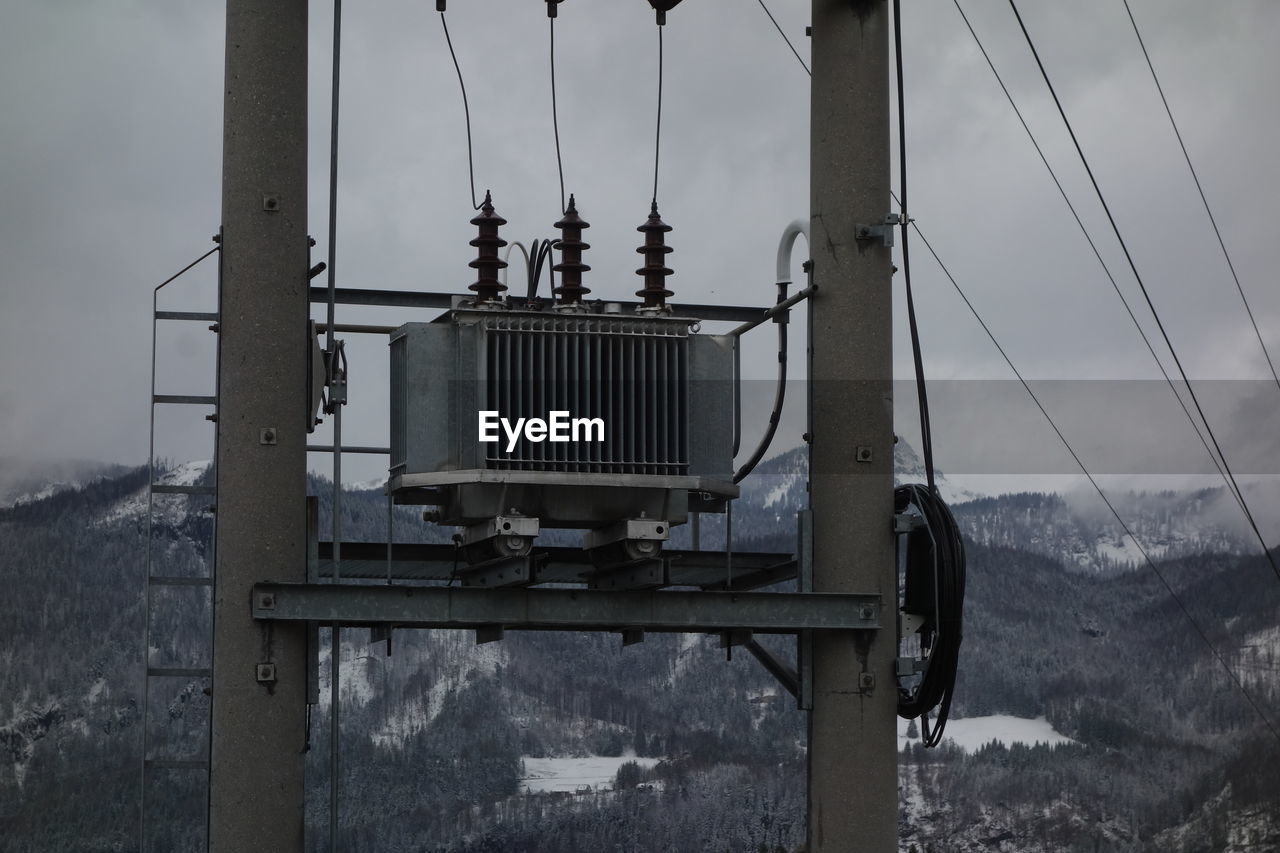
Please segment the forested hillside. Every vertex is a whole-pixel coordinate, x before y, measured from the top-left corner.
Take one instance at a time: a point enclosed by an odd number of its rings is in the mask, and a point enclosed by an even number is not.
[[[623,649],[615,635],[508,634],[502,642],[476,646],[469,632],[397,631],[391,654],[354,628],[343,635],[340,849],[352,851],[798,850],[804,837],[804,719],[791,698],[745,653],[728,658],[715,637],[669,634]],[[966,631],[954,712],[965,718],[997,713],[1044,718],[1075,743],[1057,747],[907,748],[900,766],[902,850],[1259,850],[1280,848],[1280,747],[1159,581],[1147,568],[1085,569],[1071,554],[1055,557],[1034,520],[1070,511],[1053,495],[988,498],[957,509],[971,537]],[[0,511],[0,710],[0,851],[134,850],[138,804],[145,470],[132,470]],[[1160,570],[1263,713],[1280,706],[1280,587],[1263,560],[1236,546],[1160,560]],[[790,549],[796,508],[803,505],[804,473],[794,454],[770,461],[735,511],[736,546]],[[199,498],[164,497],[154,544],[169,572],[195,573],[207,558],[210,519]],[[535,759],[633,755],[615,780],[565,792],[530,789],[526,764]],[[187,681],[152,698],[153,742],[191,741],[206,723],[208,700],[199,681]],[[203,809],[203,788],[176,778],[152,796],[161,818],[153,850],[186,850]],[[204,653],[196,598],[175,598],[153,625],[152,663],[187,661]],[[310,847],[323,850],[328,818],[328,712],[323,704],[314,710],[308,761]],[[375,542],[386,533],[385,499],[375,491],[353,491],[344,500],[344,537]],[[1204,530],[1193,501],[1164,498],[1168,531]],[[397,538],[426,537],[428,529],[406,509],[396,519]],[[706,524],[704,547],[715,547],[716,524]],[[202,474],[189,466],[166,476],[192,479]],[[328,484],[312,481],[327,513]]]

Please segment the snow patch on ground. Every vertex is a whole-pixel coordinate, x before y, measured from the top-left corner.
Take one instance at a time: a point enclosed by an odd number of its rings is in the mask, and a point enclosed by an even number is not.
[[[1022,718],[1009,715],[991,715],[971,718],[952,719],[947,722],[944,737],[944,742],[949,740],[966,752],[973,752],[994,740],[1008,746],[1014,743],[1021,743],[1030,746],[1041,743],[1051,746],[1075,742],[1071,739],[1057,732],[1044,716],[1032,719]],[[910,721],[898,718],[898,744],[900,751],[912,743],[920,743],[919,739],[908,739],[906,734]]]
[[[676,683],[689,669],[691,665],[700,639],[705,635],[690,633],[682,633],[680,637],[680,646],[676,653],[675,661],[670,670],[669,686],[674,687]]]
[[[53,482],[34,492],[18,496],[10,502],[9,506],[15,507],[40,501],[50,497],[62,491],[78,488],[80,484],[73,482]]]
[[[98,520],[97,525],[102,526],[133,518],[146,518],[148,503],[148,490],[145,486],[119,502]],[[152,497],[156,523],[178,526],[189,514],[188,495],[159,494]],[[162,474],[156,482],[165,485],[195,485],[212,464],[211,460],[199,460],[184,463]]]
[[[371,736],[371,740],[380,747],[395,747],[426,727],[440,713],[449,694],[459,689],[476,673],[482,675],[493,675],[506,658],[501,642],[474,646],[471,632],[455,631],[439,631],[436,639],[438,643],[452,648],[437,648],[437,654],[443,659],[457,662],[457,668],[437,679],[427,690],[421,704],[405,703],[389,713],[382,725]]]
[[[763,507],[767,508],[783,501],[792,492],[800,478],[800,472],[793,470],[773,478],[777,481],[775,486],[764,496]]]
[[[1130,536],[1126,536],[1119,542],[1107,538],[1098,540],[1095,549],[1098,555],[1119,564],[1140,565],[1145,563],[1143,551],[1153,560],[1161,557],[1168,549],[1168,545],[1149,543],[1145,543],[1141,548]]]
[[[1232,667],[1242,682],[1249,686],[1267,687],[1274,683],[1276,673],[1280,671],[1280,627],[1274,627],[1247,634],[1241,643]]]
[[[663,759],[625,755],[619,757],[591,756],[580,758],[545,758],[523,757],[524,774],[519,781],[521,793],[574,792],[585,785],[593,790],[611,789],[619,768],[625,763],[634,762],[644,769],[649,769]]]

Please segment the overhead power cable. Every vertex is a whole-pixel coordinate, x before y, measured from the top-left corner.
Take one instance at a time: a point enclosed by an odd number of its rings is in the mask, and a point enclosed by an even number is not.
[[[564,179],[560,141],[558,130],[558,116],[556,90],[555,61],[555,22],[556,18],[554,14],[555,4],[549,3],[549,12],[550,74],[553,128],[555,142],[556,158],[559,180],[561,210],[564,214],[567,210],[565,198]]]
[[[777,31],[782,37],[807,74],[811,74],[809,67],[786,34],[782,29],[763,0],[758,0],[761,7],[770,20]]]
[[[445,18],[445,14],[442,9],[440,16],[442,27],[459,82],[463,101],[466,126],[468,161],[471,197],[473,209],[480,210],[481,204],[476,199],[471,126],[468,101],[463,77],[458,60],[451,41]]]
[[[1260,707],[1188,609],[1181,596],[1177,593],[1125,521],[1023,376],[978,311],[917,225],[913,221],[912,226],[947,278],[1024,389],[1124,532],[1139,550],[1146,565],[1163,586],[1191,626],[1274,738],[1280,744],[1280,733]]]
[[[1280,377],[1265,343],[1216,220],[1206,196],[1166,97],[1128,2],[1124,0],[1124,4],[1139,44],[1188,167],[1213,230],[1229,269],[1278,390],[1280,390]]]
[[[1123,292],[1057,175],[981,40],[958,0],[953,0],[954,4],[1045,168],[1125,310],[1197,437],[1226,485],[1229,492],[1244,512],[1245,507],[1240,496],[1228,478],[1222,464],[1210,446],[1198,422],[1177,388],[1136,315],[1128,299]]]
[[[1146,565],[1159,580],[1194,630],[1272,736],[1280,744],[1280,732],[1268,718],[1197,622],[1121,516],[1030,387],[965,293],[925,236],[917,223],[911,221],[911,226],[1002,357],[1069,453],[1128,537],[1138,548]],[[891,195],[901,208],[901,200],[891,191]],[[805,70],[812,77],[812,73],[806,66]]]
[[[654,175],[652,200],[653,206],[657,204],[661,131],[664,59],[663,50],[663,35],[664,25],[660,22],[657,26],[658,42],[657,106],[656,111],[654,158]]]
[[[1235,489],[1247,519],[1276,577],[1280,580],[1280,567],[1269,549],[1209,422],[1138,269],[1090,166],[1032,39],[1018,10],[1015,0],[1008,0],[1048,89],[1071,138],[1074,146],[1147,305],[1168,348],[1193,404],[1218,455],[1231,486]]]
[[[901,247],[908,318],[917,390],[922,450],[928,487],[932,496],[937,494],[934,465],[930,417],[920,341],[912,287],[909,255],[907,194],[907,157],[905,135],[905,108],[900,6],[900,0],[893,0],[893,12],[897,90],[899,155],[900,178],[899,182],[901,197],[899,201],[902,243]],[[939,720],[939,730],[946,724],[944,718]]]

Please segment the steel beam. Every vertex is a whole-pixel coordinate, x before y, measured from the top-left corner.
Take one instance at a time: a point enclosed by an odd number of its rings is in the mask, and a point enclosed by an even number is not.
[[[759,633],[793,633],[806,628],[822,632],[862,632],[879,627],[880,596],[851,593],[786,593],[682,591],[611,591],[556,588],[515,588],[417,587],[376,585],[259,583],[253,587],[253,617],[261,621],[296,623],[315,621],[351,626],[390,624],[400,627],[469,629],[498,625],[507,629],[609,631],[638,628],[654,632],[714,632],[743,629]]]
[[[356,288],[335,288],[335,303],[340,304],[446,310],[451,309],[460,294],[447,292],[427,292]],[[763,322],[773,315],[768,313],[775,306],[762,307],[672,303],[670,307],[675,316],[695,318],[706,321],[747,322]],[[328,303],[328,288],[313,286],[310,290],[310,301],[316,303]],[[629,313],[642,304],[638,302],[607,300],[619,304],[625,312]]]
[[[255,850],[295,853],[303,851],[304,762],[307,647],[304,624],[273,626],[254,620],[246,607],[253,582],[264,575],[281,580],[304,580],[307,563],[305,517],[308,338],[307,127],[307,0],[227,0],[222,195],[222,237],[218,372],[216,569],[209,803],[209,849],[215,853]],[[274,664],[274,679],[258,681],[260,663]]]

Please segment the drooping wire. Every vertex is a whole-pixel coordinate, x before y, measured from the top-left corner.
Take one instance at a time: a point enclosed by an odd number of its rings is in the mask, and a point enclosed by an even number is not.
[[[1223,468],[1182,395],[1178,390],[1124,293],[1119,285],[1044,152],[981,40],[958,0],[952,1],[1014,112],[1090,248],[1172,393],[1233,498],[1243,511],[1245,507],[1238,492],[1234,489]]]
[[[463,101],[466,127],[469,176],[472,205],[474,210],[479,210],[481,205],[476,199],[471,126],[468,100],[463,77],[458,60],[451,41],[445,18],[445,13],[441,10],[440,17],[442,27],[459,82]]]
[[[1148,568],[1156,575],[1200,638],[1222,667],[1255,713],[1276,740],[1280,743],[1280,733],[1266,716],[1187,609],[1136,537],[1089,472],[1003,348],[916,223],[912,221],[911,226],[1011,370],[1063,444],[1130,539],[1139,549]],[[901,208],[901,202],[891,190],[890,194]],[[812,77],[812,71],[805,65],[806,72]]]
[[[1231,485],[1237,493],[1245,515],[1276,577],[1280,580],[1280,566],[1269,549],[1225,456],[1178,355],[1171,341],[1152,299],[1097,181],[1043,64],[1033,41],[1017,8],[1015,0],[1008,0],[1034,58],[1062,119],[1134,277],[1155,320],[1162,337],[1172,356],[1178,372],[1187,388],[1189,396],[1222,463],[1223,468]]]
[[[1210,222],[1263,353],[1278,389],[1280,389],[1280,378],[1260,331],[1214,215],[1211,209],[1176,122],[1128,2],[1124,0],[1124,4],[1139,44],[1184,157]]]
[[[1091,485],[1126,534],[1139,550],[1147,567],[1156,576],[1191,626],[1274,738],[1280,743],[1280,733],[1263,711],[1193,616],[1184,602],[1155,563],[1062,432],[961,287],[914,221],[912,227],[976,320]]]
[[[560,141],[558,130],[558,117],[556,87],[555,62],[555,17],[549,17],[550,33],[550,75],[552,106],[552,115],[560,193],[560,206],[563,214],[567,210],[565,198],[564,177]]]
[[[796,49],[791,41],[782,29],[763,0],[758,0],[759,4],[769,18],[775,28],[782,37],[808,75],[812,73],[807,65]]]
[[[900,4],[900,0],[894,0],[893,5],[897,91],[900,178],[899,182],[901,197],[899,201],[900,211],[902,244],[901,248],[908,316],[917,391],[921,436],[921,444],[928,487],[931,494],[937,495],[934,465],[931,427],[921,348],[912,288],[910,263],[909,259],[907,194],[907,163],[905,133],[905,107]]]
[[[652,204],[657,205],[661,128],[664,60],[663,49],[663,33],[664,27],[661,23],[657,26],[658,38],[658,62],[657,103],[655,129],[654,165],[654,174]]]

